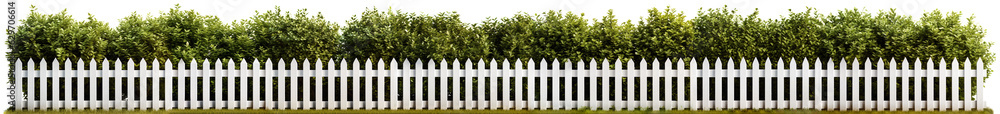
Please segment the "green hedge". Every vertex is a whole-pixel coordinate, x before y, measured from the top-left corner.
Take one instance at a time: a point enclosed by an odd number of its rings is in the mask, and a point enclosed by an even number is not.
[[[699,10],[693,19],[686,19],[683,13],[671,8],[648,10],[648,14],[633,24],[633,20],[617,20],[611,10],[600,19],[586,19],[582,13],[559,11],[549,11],[536,14],[519,13],[506,17],[490,18],[478,23],[461,22],[457,12],[443,12],[435,15],[388,10],[370,9],[348,20],[346,26],[335,25],[320,14],[311,15],[304,9],[293,12],[278,8],[257,14],[249,18],[226,23],[213,16],[200,14],[193,10],[184,10],[177,6],[155,16],[133,15],[120,19],[121,24],[114,28],[92,17],[85,20],[75,20],[64,12],[53,14],[41,14],[33,10],[6,42],[12,50],[7,59],[48,58],[71,59],[110,58],[182,59],[207,58],[253,58],[316,59],[339,58],[407,58],[414,59],[515,58],[528,59],[554,58],[574,60],[597,58],[718,58],[738,57],[829,58],[908,58],[983,59],[987,65],[994,61],[994,55],[987,50],[993,43],[983,41],[984,30],[973,21],[974,17],[961,17],[962,13],[952,12],[930,11],[918,18],[899,14],[894,10],[881,10],[875,13],[857,9],[846,9],[824,15],[811,8],[802,12],[792,12],[778,19],[760,19],[757,12],[747,15],[738,15],[735,10],[725,7]]]

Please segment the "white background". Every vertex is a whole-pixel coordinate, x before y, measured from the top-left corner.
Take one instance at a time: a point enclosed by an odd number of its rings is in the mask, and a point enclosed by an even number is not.
[[[253,12],[271,10],[278,5],[285,11],[307,8],[312,15],[321,12],[328,21],[335,22],[342,26],[353,16],[362,12],[367,8],[377,8],[384,11],[389,8],[410,12],[417,12],[427,14],[434,14],[447,11],[457,11],[464,23],[478,23],[490,17],[508,17],[519,12],[535,14],[550,10],[560,10],[586,14],[584,18],[593,19],[606,15],[608,9],[613,9],[617,18],[622,21],[631,19],[635,24],[643,16],[647,15],[647,10],[655,7],[661,9],[669,6],[683,12],[690,19],[696,16],[699,8],[718,8],[727,5],[738,10],[738,14],[749,15],[756,7],[760,12],[760,17],[764,19],[777,19],[789,13],[789,9],[795,12],[802,12],[808,7],[817,8],[820,13],[827,14],[846,8],[860,8],[872,13],[895,8],[899,13],[912,16],[917,20],[924,12],[938,9],[944,11],[959,11],[963,13],[963,18],[974,14],[976,23],[986,29],[985,39],[990,42],[997,42],[1000,33],[990,31],[1000,29],[1000,8],[997,3],[985,0],[825,0],[708,0],[704,1],[698,0],[503,0],[489,1],[467,0],[380,0],[346,1],[296,0],[171,0],[157,1],[135,0],[8,0],[8,2],[16,2],[16,19],[24,19],[30,11],[30,5],[35,5],[39,13],[52,14],[65,10],[77,20],[85,20],[88,13],[93,14],[98,20],[106,22],[113,27],[118,26],[118,20],[133,13],[158,15],[162,11],[167,11],[176,4],[180,4],[184,10],[192,9],[204,15],[217,15],[224,23],[246,19],[256,13]],[[985,94],[992,96],[999,95],[997,87],[987,85]],[[988,106],[1000,106],[1000,98],[986,97]],[[7,62],[5,58],[0,65],[3,76],[7,76]],[[6,109],[9,93],[5,91],[1,108]],[[990,77],[985,84],[1000,84],[1000,79]],[[7,88],[11,84],[4,79],[2,87]],[[998,48],[995,44],[989,51],[996,53]],[[1,47],[6,52],[10,51],[4,43]],[[990,68],[1000,68],[996,62]],[[4,42],[8,35],[3,34]]]

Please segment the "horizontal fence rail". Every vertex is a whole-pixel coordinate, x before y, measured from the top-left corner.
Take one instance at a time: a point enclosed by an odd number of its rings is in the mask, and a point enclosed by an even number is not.
[[[169,61],[124,60],[120,61],[98,60],[83,61],[17,60],[14,69],[15,95],[15,110],[75,109],[108,110],[241,109],[382,110],[417,109],[545,109],[560,110],[579,109],[602,110],[715,110],[738,109],[807,109],[830,110],[984,110],[983,94],[973,92],[982,89],[986,71],[981,60],[977,60],[976,67],[967,59],[963,62],[956,60],[906,60],[884,59],[858,61],[840,60],[838,64],[831,60],[762,60],[705,59],[699,60],[602,60],[576,61],[526,60],[445,60],[342,60],[318,61],[300,60],[257,61],[234,60]]]

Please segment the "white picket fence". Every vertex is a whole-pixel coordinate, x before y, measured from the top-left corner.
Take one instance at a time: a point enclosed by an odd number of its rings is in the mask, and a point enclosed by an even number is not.
[[[962,63],[952,60],[950,69],[943,60],[925,60],[910,62],[904,59],[898,67],[895,60],[889,60],[887,68],[881,58],[877,62],[852,60],[851,65],[844,59],[837,64],[828,60],[825,64],[818,60],[794,60],[787,62],[779,58],[774,66],[770,59],[762,61],[728,60],[716,59],[712,65],[707,59],[676,62],[672,60],[663,61],[655,59],[650,62],[642,59],[638,62],[613,60],[613,69],[608,60],[596,61],[553,62],[545,60],[509,61],[503,59],[501,66],[494,60],[473,62],[472,60],[430,61],[416,60],[414,67],[408,59],[400,64],[395,60],[373,62],[368,60],[327,60],[326,64],[309,64],[315,62],[291,60],[290,65],[280,59],[275,66],[269,59],[263,65],[254,59],[251,64],[241,60],[238,67],[231,59],[226,66],[219,60],[201,62],[167,61],[162,64],[155,60],[149,63],[144,60],[122,67],[122,61],[103,61],[99,68],[96,61],[91,60],[86,68],[83,60],[55,62],[43,59],[40,63],[18,60],[15,66],[15,110],[71,109],[119,109],[136,110],[205,109],[305,109],[328,110],[389,109],[549,109],[633,110],[637,109],[670,110],[785,109],[852,110],[981,110],[985,108],[982,93],[972,94],[972,89],[981,90],[986,72],[980,59],[974,70],[968,58]]]

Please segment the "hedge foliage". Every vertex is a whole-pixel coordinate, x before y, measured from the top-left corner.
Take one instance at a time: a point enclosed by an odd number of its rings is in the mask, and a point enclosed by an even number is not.
[[[183,10],[178,6],[154,16],[133,15],[120,19],[121,24],[113,28],[91,16],[86,20],[74,20],[65,11],[54,14],[41,14],[33,10],[7,41],[12,51],[8,58],[49,58],[72,59],[109,58],[183,59],[206,58],[278,58],[291,59],[364,58],[408,58],[413,59],[516,58],[527,59],[556,58],[574,60],[597,58],[725,58],[729,57],[810,58],[910,58],[983,59],[987,65],[994,61],[994,55],[987,50],[993,43],[983,41],[984,30],[973,21],[974,17],[964,17],[958,12],[929,11],[918,18],[899,14],[894,10],[881,10],[875,13],[857,9],[846,9],[830,14],[822,14],[811,8],[802,12],[792,12],[778,19],[760,19],[756,11],[748,15],[741,15],[726,7],[701,9],[693,19],[685,19],[684,13],[668,7],[663,9],[652,8],[639,20],[618,20],[610,9],[601,19],[585,19],[584,14],[562,11],[549,11],[536,14],[518,13],[508,17],[491,18],[479,23],[461,22],[457,12],[444,12],[433,15],[389,10],[370,9],[348,20],[343,27],[324,19],[322,14],[311,15],[304,9],[293,12],[278,8],[257,14],[247,19],[226,23],[213,16],[200,14],[193,10]]]

